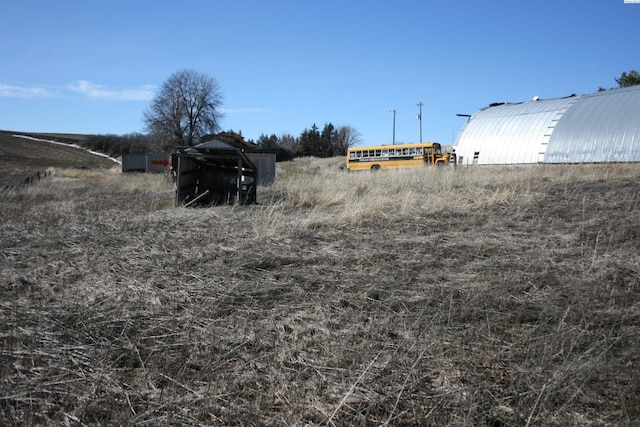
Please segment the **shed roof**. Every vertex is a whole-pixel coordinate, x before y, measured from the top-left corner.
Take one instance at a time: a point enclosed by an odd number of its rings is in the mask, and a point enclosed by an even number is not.
[[[236,169],[240,163],[242,168],[248,171],[247,173],[255,175],[256,168],[241,149],[232,146],[224,142],[217,140],[212,140],[193,146],[179,148],[175,154],[177,157],[189,157],[200,162],[215,166],[221,169]]]
[[[591,162],[640,161],[640,85],[628,88],[616,89],[585,95],[572,95],[568,97],[545,100],[535,100],[513,104],[494,104],[475,113],[462,128],[454,144],[458,157],[462,159],[462,163],[471,163],[475,156],[478,164],[489,164]]]

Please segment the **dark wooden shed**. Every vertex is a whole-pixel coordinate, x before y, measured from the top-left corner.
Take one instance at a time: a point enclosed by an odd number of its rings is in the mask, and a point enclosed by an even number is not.
[[[179,148],[172,156],[172,160],[176,181],[176,206],[209,206],[227,203],[232,204],[237,201],[242,204],[251,204],[256,202],[256,183],[257,169],[241,149],[217,140],[211,140],[195,146]]]
[[[258,186],[265,186],[270,185],[274,182],[276,175],[276,154],[277,150],[258,148],[256,144],[250,141],[245,141],[243,135],[233,132],[224,132],[216,134],[205,135],[200,142],[208,142],[213,140],[221,142],[233,147],[239,148],[257,168],[256,182]]]

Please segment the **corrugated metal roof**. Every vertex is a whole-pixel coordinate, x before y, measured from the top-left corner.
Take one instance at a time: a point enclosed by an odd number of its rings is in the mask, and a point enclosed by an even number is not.
[[[619,162],[640,161],[640,86],[631,87],[600,92],[584,96],[562,116],[551,137],[548,151],[544,158],[544,163],[607,162]]]
[[[237,148],[220,140],[212,139],[194,146],[197,148],[206,149],[204,148],[215,149],[225,149],[234,150]]]
[[[496,164],[621,161],[640,161],[640,86],[610,90],[592,94],[545,100],[534,100],[522,103],[494,105],[476,112],[461,130],[454,144],[459,159],[465,164]]]

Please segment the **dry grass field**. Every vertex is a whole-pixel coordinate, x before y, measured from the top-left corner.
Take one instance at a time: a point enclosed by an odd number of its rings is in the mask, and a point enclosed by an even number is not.
[[[259,205],[196,209],[174,208],[172,182],[161,175],[123,175],[117,170],[55,170],[52,178],[0,197],[1,230],[0,247],[0,417],[4,425],[193,425],[296,426],[460,425],[497,426],[638,425],[640,414],[640,164],[489,167],[461,167],[456,170],[429,169],[352,173],[340,171],[340,160],[299,159],[279,166],[277,184],[258,190]]]

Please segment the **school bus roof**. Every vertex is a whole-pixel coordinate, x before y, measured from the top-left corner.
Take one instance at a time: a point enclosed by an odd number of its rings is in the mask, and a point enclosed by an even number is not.
[[[436,142],[424,142],[422,143],[414,143],[402,144],[388,145],[370,146],[366,146],[350,147],[347,151],[371,150],[381,149],[404,148],[408,148],[427,147],[437,145],[441,145]]]

